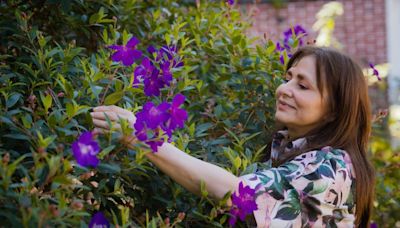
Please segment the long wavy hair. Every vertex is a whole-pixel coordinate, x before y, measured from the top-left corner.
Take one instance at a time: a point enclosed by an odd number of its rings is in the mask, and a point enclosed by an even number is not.
[[[368,227],[370,219],[374,194],[375,172],[368,158],[368,142],[371,130],[372,121],[368,91],[366,80],[359,65],[349,57],[333,49],[320,47],[306,46],[295,52],[287,64],[286,71],[299,62],[303,57],[313,55],[316,59],[317,85],[321,94],[327,94],[328,97],[327,102],[328,113],[319,126],[311,131],[306,133],[307,145],[304,150],[297,151],[280,161],[277,165],[280,165],[304,152],[328,146],[335,148],[346,150],[351,159],[356,178],[356,191],[355,202],[356,206],[355,215],[356,219],[355,224],[356,227]],[[267,150],[267,160],[270,156],[270,150]]]

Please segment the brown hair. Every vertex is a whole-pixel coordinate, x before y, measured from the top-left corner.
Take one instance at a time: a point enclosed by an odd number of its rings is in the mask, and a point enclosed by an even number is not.
[[[308,144],[306,150],[298,151],[292,154],[287,158],[279,162],[281,164],[306,151],[321,148],[325,146],[346,150],[351,159],[356,178],[356,195],[355,199],[356,209],[356,218],[355,225],[358,227],[367,227],[370,219],[374,193],[375,172],[368,159],[368,141],[371,130],[371,114],[367,83],[360,67],[349,57],[333,49],[318,47],[308,46],[299,49],[291,58],[288,63],[286,70],[288,70],[306,56],[315,56],[316,60],[317,83],[321,94],[325,94],[328,96],[327,103],[328,112],[326,120],[322,122],[320,126],[310,132],[308,132],[306,136]],[[269,153],[266,157],[270,157]]]

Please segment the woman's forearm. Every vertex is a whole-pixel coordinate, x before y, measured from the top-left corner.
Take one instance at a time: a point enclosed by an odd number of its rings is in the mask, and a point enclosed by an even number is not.
[[[159,148],[157,153],[148,153],[147,156],[153,163],[165,173],[188,190],[196,194],[200,195],[200,186],[202,181],[204,182],[210,197],[217,199],[221,199],[229,191],[235,191],[239,183],[239,178],[224,169],[191,156],[185,153],[169,143],[165,143]]]

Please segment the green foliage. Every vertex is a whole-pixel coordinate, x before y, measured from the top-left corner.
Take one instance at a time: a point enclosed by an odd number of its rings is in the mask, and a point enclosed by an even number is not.
[[[199,197],[193,195],[164,175],[146,159],[141,148],[127,149],[125,138],[133,132],[125,122],[122,133],[110,133],[99,138],[102,150],[98,156],[102,162],[95,170],[77,166],[71,152],[71,144],[81,132],[94,128],[89,113],[92,107],[100,105],[117,105],[136,112],[147,99],[140,88],[132,88],[134,66],[127,68],[111,61],[107,45],[125,43],[132,35],[142,40],[138,47],[144,51],[149,44],[159,47],[169,44],[177,44],[185,66],[174,72],[178,90],[188,98],[185,107],[190,116],[185,128],[174,136],[176,146],[189,154],[219,165],[237,175],[255,171],[273,131],[274,91],[279,84],[283,69],[273,43],[268,41],[258,47],[245,34],[249,24],[241,19],[239,10],[228,7],[224,2],[200,1],[199,5],[191,1],[156,0],[82,1],[77,0],[25,1],[10,0],[0,2],[0,144],[0,219],[4,226],[26,227],[47,226],[85,226],[96,211],[103,211],[112,224],[121,226],[168,227],[226,227],[228,218],[225,204],[229,194],[220,202],[214,202],[207,198],[208,193],[203,190]],[[393,224],[399,211],[399,196],[396,190],[399,156],[381,156],[381,151],[391,151],[387,147],[377,150],[373,149],[378,175],[375,221]],[[169,92],[166,88],[162,93],[167,98]]]
[[[203,191],[202,197],[194,196],[162,174],[144,156],[145,151],[140,148],[128,149],[124,140],[132,132],[125,122],[122,133],[111,133],[99,137],[102,150],[99,155],[101,163],[95,170],[77,166],[71,152],[71,145],[80,133],[94,128],[89,113],[91,108],[100,105],[117,105],[136,112],[147,99],[140,88],[132,88],[134,66],[127,68],[111,61],[107,45],[126,42],[133,35],[140,39],[139,49],[144,51],[149,44],[159,47],[176,43],[186,66],[174,72],[178,90],[188,98],[185,107],[190,115],[187,127],[174,137],[175,144],[181,149],[192,155],[220,165],[238,175],[255,168],[253,163],[259,160],[273,130],[274,92],[279,82],[283,68],[280,64],[272,42],[255,47],[244,32],[250,25],[240,19],[240,13],[224,3],[211,3],[204,1],[197,5],[188,1],[98,1],[94,2],[53,0],[33,2],[17,1],[5,1],[0,4],[0,34],[2,38],[0,42],[0,155],[2,159],[0,170],[0,219],[4,225],[18,226],[82,226],[88,223],[95,211],[102,210],[113,225],[125,226],[210,226],[221,227],[228,222],[225,203],[229,195],[220,202],[214,202],[207,198],[207,193]],[[165,89],[162,93],[166,97],[169,91]]]

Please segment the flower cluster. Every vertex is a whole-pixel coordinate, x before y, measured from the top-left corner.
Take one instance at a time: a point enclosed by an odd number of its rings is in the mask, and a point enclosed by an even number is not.
[[[125,66],[131,66],[134,62],[136,59],[140,59],[142,55],[141,51],[135,49],[136,45],[140,42],[136,37],[132,37],[127,43],[126,45],[111,45],[107,47],[114,50],[116,50],[111,57],[112,60],[117,62],[121,61]]]
[[[73,141],[72,148],[73,154],[78,164],[85,167],[90,166],[97,167],[97,166],[99,162],[98,158],[95,156],[99,153],[100,149],[100,148],[97,142],[93,140],[93,136],[92,132],[89,131],[82,133],[79,137],[74,143]]]
[[[305,29],[302,26],[298,25],[297,25],[292,28],[287,29],[283,34],[284,34],[284,41],[283,41],[285,48],[290,49],[290,47],[289,45],[293,43],[293,37],[294,37],[299,40],[299,45],[302,46],[303,44],[303,37],[307,35],[307,33]]]
[[[237,220],[237,217],[239,217],[241,221],[244,221],[247,215],[254,213],[252,212],[258,209],[255,200],[255,190],[250,188],[249,186],[244,187],[243,182],[240,182],[238,192],[234,192],[231,197],[232,201],[232,207],[229,213],[233,216],[229,219],[229,225],[234,226]]]
[[[226,0],[226,4],[227,3],[230,5],[234,5],[235,4],[235,0]]]
[[[158,50],[152,46],[148,46],[147,50],[150,56],[146,56],[142,58],[142,52],[135,47],[141,42],[135,37],[131,37],[125,45],[111,45],[107,47],[115,51],[111,56],[112,61],[122,62],[123,66],[131,66],[135,61],[139,60],[142,62],[134,69],[134,78],[133,87],[137,87],[143,81],[145,95],[150,96],[159,96],[162,88],[170,86],[173,79],[172,71],[175,68],[183,67],[183,63],[177,54],[178,50],[176,45],[164,46]],[[187,116],[186,111],[180,108],[186,98],[182,95],[178,94],[173,99],[172,103],[163,102],[156,107],[151,101],[145,104],[142,111],[137,114],[137,120],[134,126],[137,138],[149,145],[154,152],[157,152],[157,147],[162,145],[164,141],[162,137],[167,136],[168,140],[171,139],[173,131],[184,126]],[[99,160],[96,156],[100,150],[99,144],[93,140],[93,136],[92,132],[84,132],[72,145],[72,152],[79,165],[86,167],[88,166],[97,167]]]
[[[177,94],[173,99],[171,104],[166,102],[162,102],[162,103],[156,106],[153,102],[147,102],[144,106],[141,112],[138,112],[136,116],[137,118],[135,125],[134,123],[135,133],[136,137],[150,146],[153,152],[157,152],[157,147],[162,145],[163,141],[160,137],[161,130],[166,134],[169,140],[171,139],[173,131],[178,128],[182,128],[188,116],[186,111],[179,107],[185,102],[185,97],[181,94]]]
[[[133,86],[136,87],[142,80],[144,85],[144,91],[146,96],[160,96],[160,89],[170,86],[170,84],[173,79],[171,70],[174,68],[178,68],[183,66],[183,62],[178,59],[177,54],[177,50],[176,46],[164,46],[158,51],[151,45],[147,50],[151,55],[155,55],[155,61],[151,61],[151,59],[146,57],[142,60],[141,64],[136,67],[134,71],[134,79]]]
[[[280,54],[280,61],[283,65],[284,63],[284,57],[283,53],[285,50],[288,54],[289,59],[292,56],[291,51],[291,47],[294,43],[294,39],[297,39],[299,42],[299,46],[303,46],[304,42],[303,39],[307,34],[306,30],[301,26],[297,25],[292,28],[287,29],[283,34],[284,35],[283,44],[279,42],[276,43],[276,49]]]
[[[179,107],[184,103],[185,97],[179,93],[173,99],[172,103],[162,102],[157,105],[150,101],[144,104],[142,111],[136,114],[137,119],[134,125],[136,137],[141,141],[149,145],[155,153],[158,147],[162,145],[164,141],[162,137],[167,136],[168,140],[171,140],[173,131],[184,126],[184,123],[187,118],[187,112]],[[142,58],[140,64],[134,68],[134,74],[133,87],[137,87],[143,83],[144,93],[147,97],[155,96],[160,96],[162,89],[172,85],[173,79],[173,69],[179,68],[183,66],[183,62],[178,55],[178,50],[176,45],[164,46],[158,50],[154,47],[150,45],[147,49],[149,55]],[[132,37],[125,46],[112,45],[108,47],[117,51],[110,57],[114,61],[122,61],[123,65],[128,66],[132,65],[134,61],[141,58],[142,53],[134,48],[139,42],[138,38]]]

